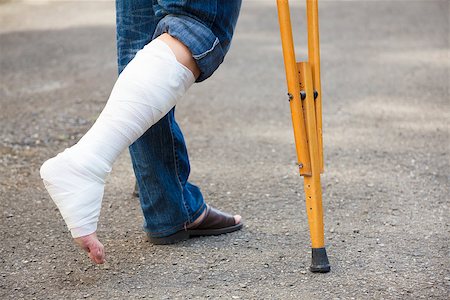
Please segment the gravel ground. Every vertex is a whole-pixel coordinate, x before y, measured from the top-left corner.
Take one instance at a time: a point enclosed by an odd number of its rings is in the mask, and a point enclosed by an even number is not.
[[[122,155],[108,180],[98,234],[107,248],[108,264],[94,267],[73,244],[58,212],[46,193],[38,175],[38,167],[47,158],[76,142],[95,120],[104,105],[116,77],[114,18],[114,3],[109,1],[5,2],[0,3],[0,223],[0,299],[131,299],[144,298],[169,299],[448,299],[450,281],[449,264],[449,65],[449,1],[320,1],[322,52],[325,156],[326,170],[323,177],[326,241],[333,272],[326,274],[309,274],[310,250],[302,183],[295,166],[295,154],[274,1],[245,1],[233,46],[224,64],[210,80],[193,87],[177,108],[178,118],[185,132],[192,160],[192,181],[200,185],[209,203],[228,211],[242,213],[246,223],[244,230],[225,236],[195,239],[172,246],[154,246],[147,242],[141,228],[142,218],[138,202],[131,194],[134,182],[128,153]],[[304,32],[297,29],[297,51],[300,60],[306,55]],[[304,5],[295,6],[295,29],[304,28]]]

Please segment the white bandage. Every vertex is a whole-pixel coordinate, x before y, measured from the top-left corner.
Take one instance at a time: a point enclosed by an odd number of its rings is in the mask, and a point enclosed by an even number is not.
[[[77,144],[45,162],[40,169],[41,177],[51,197],[56,204],[74,238],[90,234],[96,231],[102,200],[106,175],[111,171],[112,165],[122,151],[130,145],[148,129],[170,111],[191,85],[196,81],[190,70],[176,60],[174,53],[164,42],[156,39],[141,49],[123,71],[114,86],[107,104],[95,123]]]

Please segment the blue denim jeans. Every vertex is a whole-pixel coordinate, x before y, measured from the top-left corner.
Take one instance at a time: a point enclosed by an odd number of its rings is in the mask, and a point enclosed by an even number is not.
[[[239,13],[241,0],[210,0],[206,1],[184,0],[116,0],[118,62],[119,74],[134,57],[136,53],[152,40],[163,33],[168,33],[182,42],[190,49],[201,73],[196,82],[203,81],[212,75],[222,62],[229,48]],[[130,153],[139,189],[140,201],[144,217],[144,228],[152,237],[161,237],[170,235],[182,229],[202,214],[206,206],[200,189],[188,181],[190,170],[189,158],[182,132],[175,119],[175,108],[171,111],[130,146]]]

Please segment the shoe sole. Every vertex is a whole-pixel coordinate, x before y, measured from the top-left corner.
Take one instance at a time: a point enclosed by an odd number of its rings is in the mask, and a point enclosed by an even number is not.
[[[165,237],[152,237],[148,234],[148,240],[152,243],[156,245],[163,245],[172,244],[187,240],[192,237],[207,236],[215,236],[219,235],[233,232],[242,229],[244,223],[240,223],[235,225],[228,227],[217,229],[195,229],[189,230],[191,229],[183,230],[179,231],[169,236]]]

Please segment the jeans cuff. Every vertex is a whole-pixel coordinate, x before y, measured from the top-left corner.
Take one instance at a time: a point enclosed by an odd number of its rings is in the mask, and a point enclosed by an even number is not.
[[[180,41],[189,48],[199,68],[201,73],[195,82],[200,82],[210,77],[223,61],[225,54],[219,41],[219,40],[209,28],[200,22],[188,16],[174,15],[166,15],[158,24],[154,34],[153,39],[164,33],[167,33]]]

